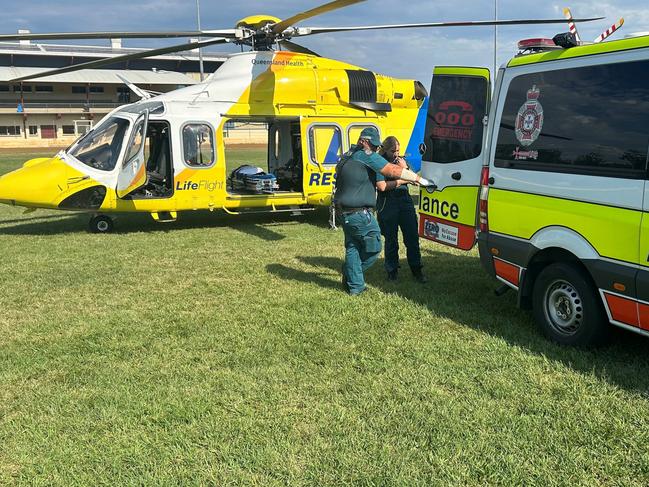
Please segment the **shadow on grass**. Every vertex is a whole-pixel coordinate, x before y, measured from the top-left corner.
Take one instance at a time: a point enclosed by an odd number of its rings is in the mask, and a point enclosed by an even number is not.
[[[140,232],[163,232],[201,228],[210,228],[229,227],[246,234],[268,241],[279,241],[285,236],[268,228],[274,224],[303,223],[318,227],[327,227],[327,212],[315,211],[296,216],[286,213],[253,214],[233,216],[220,212],[200,211],[181,212],[177,221],[166,223],[155,222],[148,213],[109,214],[115,220],[114,233],[125,234]],[[51,235],[73,233],[82,233],[86,231],[91,214],[62,212],[58,214],[5,220],[0,219],[0,235]]]
[[[595,350],[581,350],[557,345],[548,341],[537,331],[530,313],[517,308],[514,292],[497,298],[492,291],[499,285],[483,271],[477,257],[466,255],[461,256],[434,250],[424,249],[423,260],[430,282],[424,286],[415,282],[407,269],[399,274],[399,281],[387,282],[380,260],[366,275],[368,284],[386,293],[398,295],[426,307],[436,315],[451,319],[457,323],[498,337],[513,345],[560,362],[576,371],[586,374],[592,374],[615,385],[634,391],[649,395],[649,340],[630,332],[619,331],[610,346]],[[278,265],[269,265],[267,271],[284,279],[314,283],[330,288],[341,289],[338,279],[342,260],[337,258],[313,256],[298,256],[299,261],[316,269],[311,272]],[[333,270],[335,277],[330,278]]]

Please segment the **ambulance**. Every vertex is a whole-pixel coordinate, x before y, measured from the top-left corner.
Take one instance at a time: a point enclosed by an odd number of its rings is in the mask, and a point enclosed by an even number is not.
[[[477,242],[482,266],[506,287],[517,292],[519,306],[531,309],[541,331],[551,340],[565,345],[594,346],[607,342],[613,325],[649,336],[649,35],[584,45],[564,35],[549,39],[532,39],[519,42],[520,53],[500,69],[492,90],[488,69],[464,67],[437,67],[433,74],[424,140],[420,150],[423,154],[422,175],[435,181],[439,189],[432,193],[422,188],[419,202],[420,236],[456,248],[469,251]]]

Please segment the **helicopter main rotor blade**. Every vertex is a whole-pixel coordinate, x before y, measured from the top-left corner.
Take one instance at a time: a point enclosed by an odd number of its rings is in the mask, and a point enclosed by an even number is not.
[[[227,29],[225,30],[185,31],[153,32],[141,32],[137,31],[111,32],[106,31],[98,32],[55,33],[0,34],[0,41],[39,40],[60,40],[83,39],[106,39],[129,38],[163,38],[186,37],[235,37],[235,29]]]
[[[566,23],[566,19],[520,19],[516,20],[495,20],[473,21],[443,22],[404,24],[397,24],[366,26],[338,27],[317,27],[299,28],[291,37],[319,34],[324,33],[357,31],[366,30],[397,29],[408,28],[452,27],[475,26],[494,26],[517,25]],[[572,19],[576,22],[588,22],[602,19],[605,17],[594,17],[594,18]]]
[[[148,50],[120,56],[100,59],[56,69],[45,71],[30,75],[10,80],[10,82],[17,82],[35,79],[91,68],[97,68],[117,63],[133,60],[146,58],[170,53],[179,52],[212,45],[230,42],[230,39],[218,38],[207,39],[207,40],[175,45],[163,48]]]
[[[347,6],[365,1],[366,0],[335,0],[328,3],[292,16],[272,26],[272,32],[275,34],[281,34],[283,31],[297,23],[306,19],[328,12],[342,8]]]
[[[317,57],[321,57],[320,55],[309,49],[305,47],[287,40],[280,40],[279,45],[285,50],[291,52],[311,55]]]

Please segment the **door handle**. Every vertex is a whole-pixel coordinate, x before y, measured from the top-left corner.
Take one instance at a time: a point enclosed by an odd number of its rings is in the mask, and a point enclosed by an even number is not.
[[[460,172],[456,172],[452,174],[451,177],[453,180],[458,181],[460,180],[462,175],[461,174]]]

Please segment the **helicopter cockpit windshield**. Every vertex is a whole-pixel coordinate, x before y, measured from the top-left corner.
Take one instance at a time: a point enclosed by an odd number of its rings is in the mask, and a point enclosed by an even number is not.
[[[81,138],[67,153],[72,156],[84,164],[98,170],[106,171],[110,171],[114,169],[117,163],[121,150],[124,138],[130,124],[129,120],[118,117],[111,117],[111,118]]]

